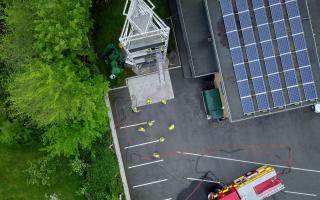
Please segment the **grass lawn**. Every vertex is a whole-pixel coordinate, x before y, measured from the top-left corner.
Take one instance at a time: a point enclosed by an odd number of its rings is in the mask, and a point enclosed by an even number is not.
[[[124,24],[125,18],[122,14],[125,4],[126,0],[109,0],[107,4],[102,0],[96,2],[92,11],[94,22],[94,29],[92,37],[93,43],[98,56],[98,65],[100,70],[104,75],[109,76],[109,71],[101,56],[107,44],[112,43],[118,45],[119,41],[118,41]],[[151,0],[156,7],[155,12],[162,18],[166,18],[170,16],[168,1],[166,0]],[[110,86],[111,88],[125,85],[125,78],[135,75],[130,69],[126,69],[124,74],[115,80],[110,81]]]
[[[84,199],[74,193],[79,189],[80,185],[80,181],[78,177],[70,174],[70,169],[65,165],[67,165],[65,161],[61,162],[61,167],[57,168],[56,176],[53,183],[51,183],[51,186],[35,186],[27,184],[27,176],[22,171],[28,167],[28,161],[34,161],[44,155],[38,151],[38,146],[34,144],[20,146],[8,146],[1,144],[0,149],[0,200],[45,200],[45,194],[51,194],[55,193],[59,196],[61,200],[78,200]]]

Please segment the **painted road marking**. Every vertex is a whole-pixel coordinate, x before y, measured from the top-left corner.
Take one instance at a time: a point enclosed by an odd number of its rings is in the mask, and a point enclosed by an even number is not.
[[[171,70],[175,69],[182,68],[182,66],[176,66],[174,67],[169,67],[168,70]]]
[[[118,87],[109,89],[109,91],[112,91],[126,88],[129,86],[122,86]]]
[[[315,194],[311,194],[298,192],[288,191],[283,191],[286,193],[300,195],[311,196],[316,197],[319,195]]]
[[[162,180],[156,181],[143,184],[133,186],[133,188],[136,188],[149,185],[159,183],[168,181],[168,179],[164,179]]]
[[[166,198],[168,199],[163,199],[166,200],[172,200],[172,198]]]
[[[139,123],[126,126],[120,127],[120,129],[131,128],[129,127],[134,127],[142,125],[146,125],[148,123],[146,122],[143,122]]]
[[[152,141],[144,143],[134,145],[126,147],[123,148],[126,149],[127,149],[136,147],[145,145],[154,143],[158,143],[161,141],[159,140],[156,140]]]
[[[165,160],[158,160],[156,161],[150,162],[141,164],[128,167],[128,169],[130,169],[138,167],[152,164],[160,162],[163,162]]]
[[[320,171],[318,170],[307,169],[294,167],[290,167],[281,165],[278,165],[266,163],[257,162],[242,160],[229,158],[223,157],[213,156],[197,154],[185,152],[176,152],[178,153],[186,155],[190,155],[194,156],[210,158],[221,160],[225,160],[230,161],[244,163],[254,164],[261,165],[266,165],[279,168],[291,169],[292,170],[302,171],[309,172],[320,173]]]
[[[186,178],[187,180],[196,181],[206,182],[213,183],[221,183],[221,182],[209,180],[204,179],[190,178]]]

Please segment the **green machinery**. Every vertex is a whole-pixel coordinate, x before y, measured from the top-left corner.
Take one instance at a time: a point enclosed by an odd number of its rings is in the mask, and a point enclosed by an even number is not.
[[[125,64],[125,60],[120,50],[116,48],[114,44],[108,44],[102,56],[105,62],[110,69],[111,67],[111,72],[110,79],[114,79],[120,75],[122,72],[123,74]]]
[[[213,119],[219,121],[221,121],[223,118],[223,108],[220,96],[219,90],[215,88],[214,89],[210,89],[208,90],[202,91],[202,95],[204,103],[207,116],[207,119]]]

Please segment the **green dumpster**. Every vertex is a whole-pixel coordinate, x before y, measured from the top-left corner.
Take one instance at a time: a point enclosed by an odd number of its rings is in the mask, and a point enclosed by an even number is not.
[[[219,121],[223,119],[223,109],[221,101],[220,94],[218,89],[214,88],[215,89],[211,89],[203,91],[202,92],[203,99],[206,111],[207,117],[207,119],[212,119],[217,120]]]

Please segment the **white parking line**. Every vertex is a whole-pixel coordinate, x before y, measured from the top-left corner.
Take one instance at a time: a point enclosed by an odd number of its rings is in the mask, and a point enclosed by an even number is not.
[[[169,67],[168,70],[171,70],[175,69],[182,68],[182,66],[176,66],[174,67]]]
[[[295,194],[300,195],[311,196],[316,197],[319,195],[315,194],[312,194],[304,193],[289,191],[283,191],[286,193]]]
[[[168,181],[168,179],[164,179],[162,180],[156,181],[143,184],[133,186],[133,188],[136,188],[149,185],[163,182]]]
[[[156,140],[152,141],[144,143],[134,145],[126,147],[123,148],[126,149],[127,149],[136,147],[145,145],[159,142],[159,140]]]
[[[146,122],[142,122],[140,123],[134,124],[121,127],[119,128],[122,129],[127,128],[134,127],[142,125],[146,125],[148,123]]]
[[[206,182],[213,183],[219,183],[221,182],[209,180],[204,179],[190,178],[186,178],[187,180],[196,181]]]
[[[172,198],[166,198],[168,199],[163,199],[166,200],[172,200]]]
[[[163,162],[165,160],[158,160],[156,161],[150,162],[141,164],[128,167],[128,169],[130,169],[138,167],[152,164],[160,162]]]
[[[286,166],[278,165],[267,163],[256,162],[243,160],[229,158],[214,156],[204,155],[191,153],[185,152],[181,152],[183,153],[182,154],[186,155],[190,155],[194,156],[210,158],[221,160],[225,160],[229,161],[245,163],[261,165],[266,165],[279,168],[292,169],[292,170],[303,171],[309,172],[320,173],[320,171],[318,170],[307,169],[294,167],[290,167]],[[182,153],[180,152],[178,152],[176,153]]]

